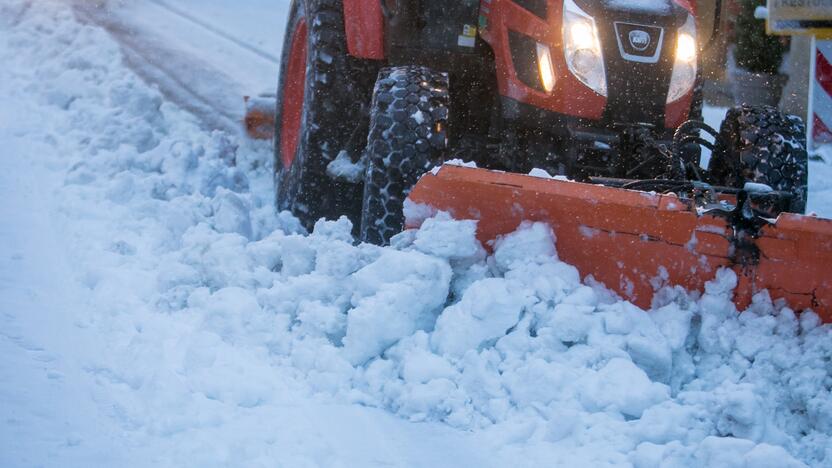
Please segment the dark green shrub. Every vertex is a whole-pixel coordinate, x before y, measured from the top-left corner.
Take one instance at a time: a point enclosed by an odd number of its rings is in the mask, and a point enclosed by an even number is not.
[[[736,62],[739,67],[751,72],[760,73],[776,74],[781,64],[787,47],[780,37],[767,35],[764,20],[754,18],[754,11],[759,6],[765,6],[765,0],[737,0],[740,10],[735,22],[735,56]]]

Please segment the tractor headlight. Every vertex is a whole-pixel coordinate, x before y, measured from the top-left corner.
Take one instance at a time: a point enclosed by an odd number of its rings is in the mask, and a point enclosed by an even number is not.
[[[547,93],[551,93],[554,88],[556,79],[550,51],[549,47],[538,42],[536,49],[541,83]]]
[[[564,47],[566,63],[570,72],[584,84],[602,96],[607,96],[607,85],[602,52],[597,28],[594,19],[578,7],[573,0],[565,0],[563,8],[563,25]]]
[[[690,14],[685,23],[678,31],[673,70],[667,100],[668,104],[679,99],[689,92],[694,85],[697,73],[697,46],[695,20]]]

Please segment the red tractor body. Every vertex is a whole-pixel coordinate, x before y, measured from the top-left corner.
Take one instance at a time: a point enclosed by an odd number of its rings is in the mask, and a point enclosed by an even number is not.
[[[541,109],[566,116],[597,121],[601,120],[609,98],[600,94],[584,84],[570,72],[563,51],[563,0],[543,0],[520,2],[509,0],[487,0],[481,2],[476,27],[477,34],[493,50],[499,95]],[[385,23],[381,1],[344,0],[345,29],[349,53],[354,57],[373,60],[387,59],[385,43]],[[515,63],[517,56],[512,54],[511,35],[521,35],[549,47],[555,85],[550,93],[524,81],[520,76],[527,74],[526,63]],[[692,87],[679,98],[665,103],[663,127],[674,130],[689,118],[693,95]],[[650,73],[651,64],[633,62],[632,78],[637,79]],[[676,5],[693,16],[695,4],[686,0],[673,0]],[[611,15],[607,29],[616,29],[615,23],[622,23],[620,15]],[[673,33],[663,37],[661,46],[674,44]],[[652,23],[654,18],[642,22]]]

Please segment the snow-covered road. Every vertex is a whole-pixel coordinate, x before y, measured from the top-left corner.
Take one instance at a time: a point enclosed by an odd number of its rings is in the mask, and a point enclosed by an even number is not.
[[[157,86],[167,100],[197,116],[205,129],[221,129],[229,133],[237,132],[244,113],[242,97],[274,91],[278,69],[282,33],[285,27],[286,0],[260,0],[242,3],[209,1],[200,3],[189,0],[151,0],[140,2],[128,2],[106,9],[100,3],[81,0],[72,0],[73,9],[80,20],[103,27],[121,47],[126,64],[141,77]],[[257,12],[273,12],[270,17]],[[226,30],[220,29],[217,24],[225,26]]]
[[[286,214],[274,216],[269,145],[244,141],[205,120],[204,109],[185,109],[190,99],[149,83],[126,45],[60,1],[5,0],[0,8],[0,282],[0,466],[703,466],[748,467],[828,466],[832,461],[832,331],[809,312],[799,317],[761,295],[749,311],[739,315],[730,301],[731,274],[718,277],[701,297],[668,288],[654,310],[645,312],[580,279],[575,269],[558,260],[548,228],[530,224],[502,241],[490,257],[474,239],[475,224],[438,218],[399,239],[395,249],[353,244],[345,221],[320,223],[312,235],[299,235],[296,221]],[[259,83],[231,73],[223,100]],[[258,39],[256,31],[232,36],[271,55],[279,52]],[[250,61],[261,61],[263,77],[269,60],[250,50]]]
[[[17,131],[39,128],[43,114],[19,111],[32,109],[24,97],[4,87],[0,123],[3,156],[0,160],[0,189],[3,199],[0,209],[0,266],[0,368],[0,398],[4,420],[0,445],[0,462],[6,466],[32,466],[51,459],[53,464],[62,460],[75,465],[107,464],[112,462],[111,442],[106,440],[115,426],[89,396],[86,375],[79,364],[92,355],[97,337],[87,329],[77,326],[76,317],[82,317],[85,296],[74,280],[75,273],[66,254],[70,250],[58,218],[54,216],[54,189],[64,183],[55,161],[43,157],[54,153],[55,147]],[[66,450],[82,440],[89,446],[89,451]]]

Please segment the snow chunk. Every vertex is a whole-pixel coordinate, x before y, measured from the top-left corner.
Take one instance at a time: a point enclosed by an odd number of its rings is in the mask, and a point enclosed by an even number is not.
[[[252,239],[252,228],[249,208],[239,195],[223,188],[219,188],[214,198],[213,205],[214,215],[212,219],[213,226],[217,231],[225,233],[236,233],[248,239]]]
[[[418,251],[437,257],[456,260],[481,258],[485,258],[485,252],[476,237],[477,222],[470,220],[457,221],[452,219],[447,213],[440,213],[436,216],[425,220],[420,229],[416,232],[413,244]]]
[[[555,247],[555,235],[549,226],[543,223],[532,223],[524,222],[515,232],[502,237],[495,242],[494,251],[494,258],[496,265],[500,270],[505,271],[530,262],[537,262],[550,261],[557,258]]]
[[[338,153],[338,156],[327,165],[326,171],[329,176],[336,179],[342,179],[351,183],[357,183],[363,180],[366,165],[363,159],[359,160],[357,163],[353,163],[350,154],[343,150]]]
[[[805,465],[795,460],[782,449],[764,445],[757,446],[751,441],[729,437],[725,438],[707,437],[694,455],[695,463],[698,466],[753,467],[787,467],[792,468],[805,467]]]
[[[461,159],[453,159],[442,162],[442,165],[447,165],[463,167],[472,168],[477,168],[477,164],[472,161],[465,161]],[[437,175],[442,167],[441,165],[433,167],[430,171],[433,175]]]
[[[555,177],[550,174],[546,170],[538,168],[533,168],[528,174],[529,176],[547,179],[552,179]]]
[[[429,205],[416,203],[407,198],[404,202],[403,207],[403,214],[408,224],[420,225],[425,220],[436,215],[437,214],[437,210]]]
[[[377,355],[400,339],[411,334],[417,330],[429,327],[435,317],[436,309],[444,304],[450,288],[451,270],[447,263],[417,252],[384,251],[379,259],[355,273],[352,277],[355,290],[352,300],[353,307],[348,313],[346,335],[344,339],[344,354],[352,364],[361,364]]]
[[[476,162],[472,161],[465,161],[461,159],[452,159],[443,162],[443,165],[449,165],[462,167],[473,168],[478,168]]]
[[[353,226],[349,218],[345,216],[341,216],[337,221],[329,221],[322,218],[315,223],[313,230],[313,234],[316,238],[321,239],[335,240],[349,243],[353,242],[352,230]]]
[[[432,353],[428,349],[416,348],[404,355],[402,362],[402,376],[407,383],[414,383],[423,384],[435,379],[453,379],[457,378],[458,374],[457,370],[444,358]]]
[[[756,193],[769,193],[774,191],[773,188],[768,185],[760,183],[746,182],[743,188],[746,191]]]
[[[646,409],[668,399],[670,395],[668,387],[658,383],[651,382],[645,372],[634,365],[631,361],[620,358],[613,358],[596,373],[585,375],[581,380],[580,384],[583,389],[580,395],[581,402],[588,411],[608,410],[619,411],[625,415],[636,418],[640,417]]]
[[[460,302],[447,308],[437,320],[436,329],[432,335],[431,344],[440,354],[460,358],[469,350],[476,350],[481,346],[506,334],[507,330],[517,323],[525,305],[525,298],[517,288],[518,284],[497,278],[487,278],[472,284],[465,292]]]

